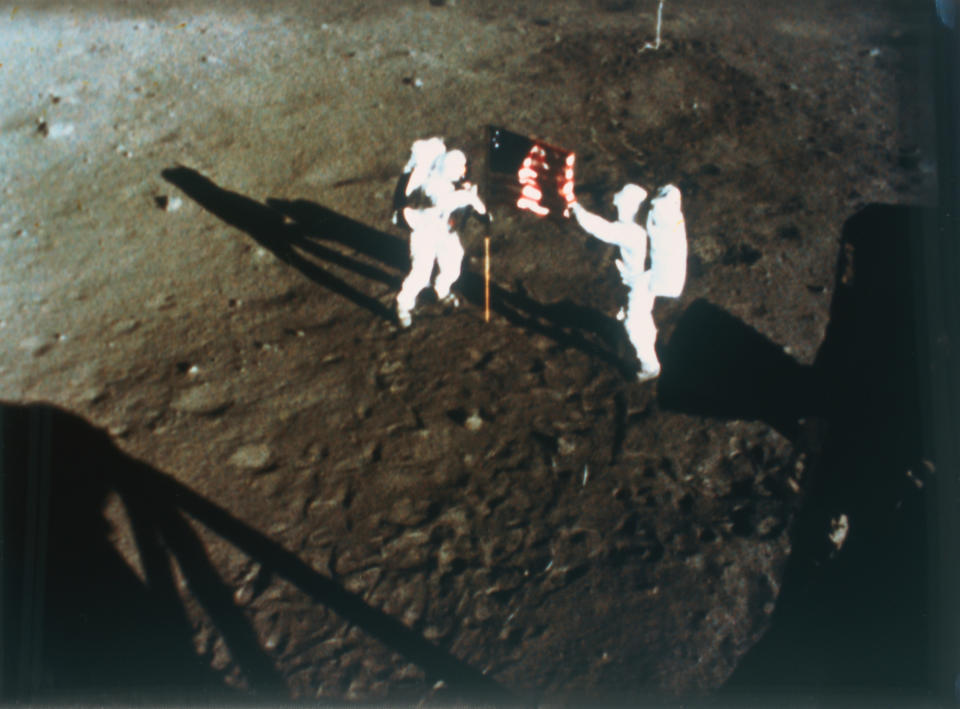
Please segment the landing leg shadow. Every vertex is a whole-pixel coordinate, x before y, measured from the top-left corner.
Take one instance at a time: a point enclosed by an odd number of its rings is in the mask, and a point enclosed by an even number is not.
[[[72,702],[136,704],[278,703],[290,700],[284,678],[258,640],[254,627],[234,602],[232,590],[214,566],[188,518],[206,527],[263,567],[265,573],[284,578],[312,598],[423,669],[429,682],[444,680],[453,699],[516,705],[517,700],[495,681],[462,662],[312,568],[289,551],[168,476],[118,450],[106,434],[73,415],[48,405],[0,405],[3,440],[0,491],[2,502],[0,640],[0,700],[16,702]],[[223,639],[247,686],[243,690],[226,687],[222,674],[209,668],[193,646],[193,630],[170,563],[175,560],[188,589]],[[114,546],[103,509],[110,499],[118,500],[131,526],[143,577],[134,572]]]

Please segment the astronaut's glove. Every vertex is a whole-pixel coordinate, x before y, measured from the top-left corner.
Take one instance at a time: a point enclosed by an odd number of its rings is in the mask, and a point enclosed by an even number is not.
[[[479,199],[476,185],[472,185],[470,189],[473,197],[472,204],[473,207],[478,214],[483,215],[487,214],[487,209],[484,203]]]

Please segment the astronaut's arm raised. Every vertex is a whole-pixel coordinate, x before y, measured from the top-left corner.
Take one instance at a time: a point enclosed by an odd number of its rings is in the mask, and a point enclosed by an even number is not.
[[[610,222],[597,215],[592,213],[585,209],[577,202],[573,202],[569,208],[582,228],[597,239],[609,244],[619,246],[621,241],[617,238],[617,231],[615,223]]]

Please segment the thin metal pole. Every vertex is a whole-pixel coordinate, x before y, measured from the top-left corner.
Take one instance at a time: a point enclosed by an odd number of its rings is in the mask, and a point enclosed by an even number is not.
[[[485,322],[489,323],[490,319],[490,260],[489,251],[490,237],[485,235],[484,240],[484,288],[485,314],[484,316]]]

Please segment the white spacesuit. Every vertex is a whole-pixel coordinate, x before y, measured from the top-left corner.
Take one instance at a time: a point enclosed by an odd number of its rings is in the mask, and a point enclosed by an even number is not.
[[[453,212],[469,206],[480,214],[486,214],[486,207],[478,196],[476,186],[468,183],[457,186],[466,174],[466,156],[459,150],[446,151],[439,137],[428,140],[414,143],[408,169],[410,176],[404,191],[407,206],[401,208],[402,218],[411,229],[410,242],[411,269],[397,296],[397,314],[400,325],[407,328],[411,323],[411,314],[420,291],[429,285],[434,263],[438,264],[438,273],[433,286],[439,300],[458,306],[459,302],[450,290],[453,283],[459,278],[464,251],[452,223]]]
[[[603,242],[620,247],[620,258],[616,262],[623,282],[629,289],[627,309],[620,314],[628,337],[636,352],[640,365],[638,380],[644,381],[657,377],[662,369],[655,350],[657,331],[652,314],[655,296],[678,297],[685,282],[687,249],[685,227],[680,207],[680,192],[674,185],[667,185],[651,200],[646,230],[634,221],[648,194],[638,185],[628,184],[612,198],[618,213],[618,221],[610,222],[586,210],[575,201],[570,208],[578,223],[589,233]],[[651,269],[645,270],[648,235],[650,239]]]
[[[687,242],[684,216],[682,210],[680,189],[673,185],[667,185],[659,190],[651,200],[646,222],[646,229],[650,244],[651,277],[649,287],[655,296],[671,297],[675,298],[680,296],[685,285],[687,258]]]

